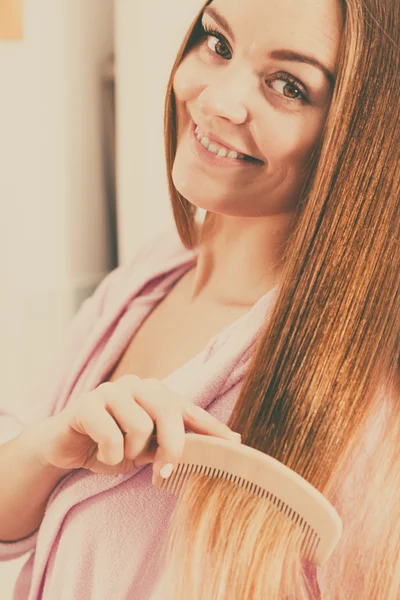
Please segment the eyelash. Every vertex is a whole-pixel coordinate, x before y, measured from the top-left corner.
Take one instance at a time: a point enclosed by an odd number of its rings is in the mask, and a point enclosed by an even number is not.
[[[283,73],[277,73],[276,79],[281,79],[293,85],[301,94],[302,98],[288,98],[282,94],[278,94],[281,96],[289,103],[295,102],[299,102],[308,103],[309,100],[305,86],[298,80],[294,77],[286,73],[282,72]],[[210,36],[214,36],[223,44],[227,47],[226,41],[223,35],[217,30],[211,27],[206,24],[201,23],[201,27],[203,31],[202,38],[206,38]],[[225,58],[209,49],[207,50],[214,56],[220,56],[221,58]]]

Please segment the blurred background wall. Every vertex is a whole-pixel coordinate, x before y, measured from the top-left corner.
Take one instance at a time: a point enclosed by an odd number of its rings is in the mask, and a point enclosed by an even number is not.
[[[137,2],[130,0],[115,0],[115,52],[117,143],[117,161],[118,245],[120,262],[127,262],[138,245],[151,235],[173,222],[168,193],[165,160],[164,137],[164,103],[168,80],[179,48],[192,21],[203,4],[203,0],[153,0],[149,2]]]
[[[0,247],[2,281],[0,350],[3,392],[12,396],[14,403],[45,357],[54,354],[56,343],[61,343],[64,326],[86,295],[91,292],[113,265],[110,250],[111,241],[108,222],[104,162],[105,147],[102,107],[103,99],[101,74],[106,60],[114,47],[113,0],[25,0],[23,14],[24,36],[20,41],[0,41],[0,72],[1,76],[0,113],[0,200],[1,204]]]
[[[0,311],[0,345],[1,407],[9,405],[16,413],[26,405],[28,390],[36,378],[45,376],[47,365],[62,344],[64,333],[71,317],[83,300],[113,266],[112,237],[109,228],[107,186],[105,180],[105,145],[102,82],[103,65],[114,48],[114,17],[113,0],[25,0],[23,4],[23,37],[19,40],[0,40],[0,268],[1,278]],[[10,599],[13,576],[21,561],[0,564],[0,599]]]

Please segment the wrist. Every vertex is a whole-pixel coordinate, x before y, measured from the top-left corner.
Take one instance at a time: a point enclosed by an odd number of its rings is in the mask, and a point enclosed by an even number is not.
[[[20,435],[21,443],[24,447],[24,452],[27,451],[32,460],[33,464],[38,466],[42,469],[49,473],[53,473],[56,475],[65,475],[75,470],[74,468],[65,469],[55,466],[47,461],[45,457],[45,449],[46,445],[49,441],[54,428],[54,421],[53,417],[48,417],[29,424],[24,428]]]

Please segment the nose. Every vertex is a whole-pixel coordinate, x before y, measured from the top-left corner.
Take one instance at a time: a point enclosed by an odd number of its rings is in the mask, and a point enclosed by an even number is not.
[[[245,123],[251,111],[251,102],[254,85],[254,79],[249,75],[239,74],[234,76],[226,71],[225,76],[220,76],[220,72],[216,79],[211,82],[203,89],[199,98],[199,105],[204,115],[210,119],[216,117],[227,119],[237,125]]]

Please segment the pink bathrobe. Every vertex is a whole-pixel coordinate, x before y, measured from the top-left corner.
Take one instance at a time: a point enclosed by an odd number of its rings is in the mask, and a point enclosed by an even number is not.
[[[31,552],[19,576],[13,600],[148,600],[154,587],[156,571],[152,564],[176,499],[151,485],[152,465],[139,467],[124,475],[100,475],[84,469],[74,471],[57,486],[50,497],[44,518],[38,531],[26,539],[12,543],[0,543],[0,560],[7,560]],[[45,388],[29,399],[31,405],[29,421],[56,414],[63,409],[71,398],[93,389],[104,381],[126,348],[133,335],[158,301],[163,298],[174,283],[196,262],[197,253],[184,249],[174,228],[170,228],[141,247],[128,265],[117,268],[105,278],[91,298],[85,301],[72,323],[66,348],[50,381],[45,381]],[[199,354],[164,379],[165,384],[207,410],[223,422],[228,421],[251,357],[258,332],[273,305],[277,292],[275,288],[257,302],[251,310],[212,339]],[[25,425],[9,414],[0,411],[0,444],[16,436]],[[315,598],[319,597],[315,568],[306,564],[307,573],[315,588]]]

